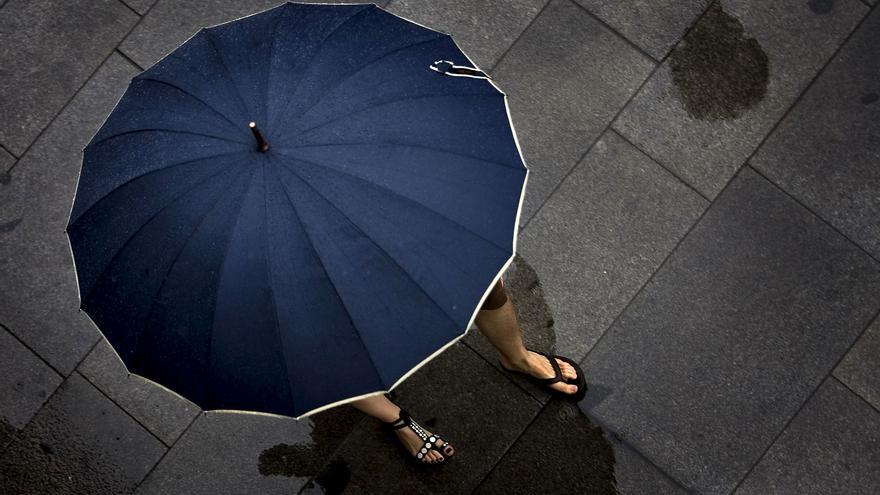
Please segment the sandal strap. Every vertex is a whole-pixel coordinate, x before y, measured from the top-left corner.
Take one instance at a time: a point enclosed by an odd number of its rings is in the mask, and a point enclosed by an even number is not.
[[[546,378],[534,378],[539,382],[545,384],[550,384],[565,380],[561,370],[561,369],[558,363],[555,358],[543,352],[537,351],[533,351],[545,357],[550,363],[554,371],[555,375],[554,377]]]
[[[390,422],[381,422],[384,427],[390,430],[400,429],[409,425],[412,420],[410,414],[406,411],[401,408],[398,419],[394,421]]]

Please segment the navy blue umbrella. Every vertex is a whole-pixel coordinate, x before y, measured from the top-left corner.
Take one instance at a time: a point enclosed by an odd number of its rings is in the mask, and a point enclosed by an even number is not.
[[[355,399],[386,392],[465,334],[491,287],[514,257],[517,225],[527,174],[510,122],[505,95],[460,50],[451,37],[389,13],[374,5],[288,4],[201,31],[133,80],[111,114],[86,148],[67,230],[77,272],[81,307],[102,332],[130,371],[174,391],[207,410],[237,410],[300,417]]]

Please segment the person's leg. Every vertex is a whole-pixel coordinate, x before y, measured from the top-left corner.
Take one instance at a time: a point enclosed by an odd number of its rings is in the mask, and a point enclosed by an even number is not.
[[[384,395],[377,395],[354,401],[350,403],[355,408],[383,422],[395,422],[399,417],[401,409]],[[410,452],[414,455],[422,447],[423,443],[422,439],[410,428],[399,428],[394,431]],[[443,456],[436,451],[430,449],[427,454],[422,458],[422,462],[439,462],[443,460]],[[454,455],[455,451],[451,443],[448,448],[448,455]],[[441,439],[438,446],[446,450],[444,446],[445,442]],[[421,425],[426,434],[431,435],[432,433]]]
[[[498,350],[502,364],[508,368],[526,372],[540,378],[548,378],[554,376],[553,368],[546,358],[539,354],[527,350],[523,341],[523,337],[512,302],[507,294],[500,278],[484,302],[475,319],[476,325],[494,347]],[[576,378],[576,372],[570,364],[564,361],[557,359],[563,375],[568,378]],[[549,386],[560,391],[568,393],[574,393],[578,390],[576,385],[557,382]]]

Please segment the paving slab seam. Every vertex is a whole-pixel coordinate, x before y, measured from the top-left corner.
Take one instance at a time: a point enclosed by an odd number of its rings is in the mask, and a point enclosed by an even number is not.
[[[542,7],[513,41],[501,54],[498,58],[487,71],[491,76],[491,72],[495,69],[507,55],[525,33],[533,24],[538,17],[540,17],[552,0],[547,0]]]
[[[74,372],[78,373],[82,378],[96,389],[112,403],[115,405],[146,431],[166,447],[170,447],[165,441],[153,432],[137,418],[130,413],[127,409],[120,404],[103,390],[95,383],[89,380],[87,376],[86,376],[77,369],[74,369]]]
[[[136,15],[140,17],[142,17],[135,9],[128,5],[125,1],[121,0],[118,0],[123,6],[132,12]]]
[[[878,309],[865,326],[861,332],[857,335],[852,344],[848,347],[846,352],[842,352],[841,355],[833,365],[829,367],[829,370],[822,379],[818,381],[812,392],[809,394],[798,408],[788,419],[780,430],[768,444],[762,453],[757,458],[749,469],[728,494],[734,494],[754,470],[785,431],[825,382],[830,378],[840,382],[833,375],[833,371],[837,368],[855,343],[864,335],[871,326],[873,322],[880,314],[880,309]],[[859,399],[865,401],[860,395],[856,394]],[[872,406],[872,409],[877,409]]]
[[[17,161],[20,157],[14,153],[1,143],[0,144],[0,150],[4,151],[11,156]],[[12,166],[8,169],[11,170]],[[14,167],[14,162],[13,165]]]
[[[20,430],[17,431],[21,432],[25,431],[30,425],[34,419],[39,413],[50,401],[62,387],[65,381],[70,375],[65,376],[65,375],[59,373],[63,378],[62,382],[48,395],[43,403]],[[99,337],[96,341],[82,357],[73,368],[71,375],[99,343],[101,339]],[[9,442],[0,453],[0,459],[6,454],[6,449],[14,442]],[[57,372],[53,367],[52,369]]]
[[[644,150],[630,140],[624,135],[612,127],[608,127],[607,131],[612,132],[629,144],[639,152],[650,160],[658,165],[693,192],[708,202],[706,203],[712,203],[712,199],[708,198],[701,192],[683,179],[661,162],[651,156]]]
[[[829,227],[876,263],[880,264],[880,260],[836,227],[807,205],[803,203],[796,197],[791,194],[781,186],[765,175],[755,167],[752,167],[750,163],[745,165],[769,182],[775,187],[781,191],[787,196],[810,213],[824,224]]]
[[[32,353],[38,358],[60,377],[63,379],[70,375],[65,375],[56,368],[49,362],[45,359],[25,342],[21,339],[13,332],[11,328],[1,323],[0,324],[0,328],[4,329],[16,340],[23,346]],[[92,347],[97,343],[96,342]]]
[[[139,64],[132,59],[126,54],[119,49],[118,44],[114,51],[116,53],[131,64],[137,68],[141,71],[144,71],[144,68]]]
[[[520,440],[523,435],[532,425],[551,402],[549,399],[546,403],[542,404],[540,408],[532,418],[510,444],[501,454],[486,474],[474,488],[471,493],[475,492],[489,477],[497,466],[499,465],[501,461],[508,453],[513,446]]]
[[[548,202],[550,198],[554,195],[561,185],[576,168],[579,163],[586,157],[608,129],[612,127],[622,113],[659,69],[675,48],[706,14],[717,0],[712,0],[692,23],[683,33],[680,39],[654,67],[646,76],[641,83],[613,117],[609,121],[602,132],[598,134],[591,144],[578,158],[563,177],[557,183],[551,191],[542,202],[522,225],[519,230],[524,230],[543,208]],[[648,59],[653,61],[654,59],[650,57]]]
[[[628,440],[618,435],[614,429],[608,426],[598,418],[595,417],[585,411],[591,422],[600,427],[606,437],[611,437],[616,442],[624,445],[638,455],[643,461],[652,466],[662,475],[666,478],[673,484],[687,493],[698,493],[683,484],[642,452],[642,450],[638,448]]]
[[[35,143],[39,141],[42,136],[46,131],[70,104],[79,93],[94,76],[98,71],[117,50],[121,44],[138,26],[155,5],[154,3],[131,27],[121,38],[119,42],[109,51],[107,55],[85,79],[81,85],[76,89],[71,96],[59,109],[29,144],[21,154],[22,157],[28,153]],[[20,160],[17,160],[6,172],[7,174],[12,172]]]
[[[832,372],[831,377],[842,386],[860,399],[864,403],[871,407],[879,416],[880,414],[880,410],[866,399],[860,394],[847,385],[844,381],[836,376]]]
[[[531,398],[540,404],[543,404],[539,399],[535,397],[528,391],[519,383],[515,380],[507,373],[501,373],[509,382],[513,384],[523,392],[524,392],[527,397]],[[490,361],[479,352],[475,349],[462,340],[465,346],[473,352],[491,366],[495,369],[498,367]]]
[[[164,458],[173,448],[180,439],[183,438],[186,433],[196,420],[205,414],[204,411],[202,413],[196,414],[187,426],[182,430],[180,434],[175,440],[156,461],[147,473],[143,476],[141,480],[136,483],[131,493],[135,493],[145,480],[150,476],[157,466],[161,463]]]
[[[607,29],[612,32],[625,41],[634,49],[642,55],[657,65],[659,65],[660,61],[646,52],[643,48],[636,44],[602,19],[594,14],[579,2],[572,0],[568,0],[585,12],[596,21]]]

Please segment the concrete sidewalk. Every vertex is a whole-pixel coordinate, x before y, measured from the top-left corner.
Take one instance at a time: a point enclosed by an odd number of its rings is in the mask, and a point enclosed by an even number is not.
[[[412,468],[376,421],[345,405],[302,420],[201,411],[196,405],[126,371],[98,330],[78,309],[75,275],[64,230],[84,147],[134,77],[201,28],[275,6],[280,0],[0,0],[0,338],[0,494],[41,493],[233,494],[348,493],[684,493],[731,494],[880,493],[880,78],[880,11],[875,0],[694,0],[671,2],[576,0],[392,0],[379,3],[393,12],[454,35],[458,43],[508,94],[516,130],[531,172],[520,227],[517,260],[504,276],[530,347],[579,359],[592,387],[578,407],[551,399],[544,391],[499,369],[495,352],[476,329],[397,388],[391,396],[425,425],[456,445],[457,457],[437,471]]]

